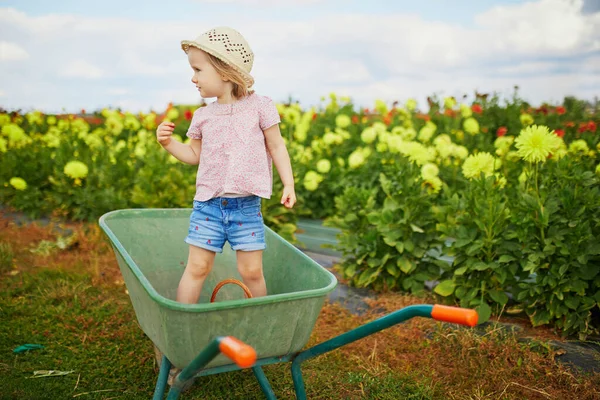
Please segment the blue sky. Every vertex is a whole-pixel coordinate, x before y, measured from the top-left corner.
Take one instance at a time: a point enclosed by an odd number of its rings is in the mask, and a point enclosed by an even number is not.
[[[518,85],[524,98],[534,103],[545,101],[557,103],[568,94],[591,100],[600,94],[600,0],[464,0],[453,2],[440,0],[416,1],[302,0],[219,0],[133,1],[28,1],[4,0],[0,5],[0,106],[7,108],[39,109],[51,111],[120,107],[136,111],[164,108],[169,102],[193,104],[201,101],[190,82],[190,67],[178,44],[181,39],[192,39],[213,26],[228,25],[238,29],[248,40],[256,55],[253,71],[258,92],[281,102],[291,96],[305,106],[318,105],[320,97],[332,92],[351,96],[357,105],[370,106],[377,98],[392,103],[414,97],[423,105],[427,95],[472,95],[475,90],[510,95],[514,85]]]

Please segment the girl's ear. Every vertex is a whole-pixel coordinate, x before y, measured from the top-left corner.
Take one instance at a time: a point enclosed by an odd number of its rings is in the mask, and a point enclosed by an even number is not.
[[[224,75],[221,76],[221,77],[224,82],[228,82],[230,80]]]

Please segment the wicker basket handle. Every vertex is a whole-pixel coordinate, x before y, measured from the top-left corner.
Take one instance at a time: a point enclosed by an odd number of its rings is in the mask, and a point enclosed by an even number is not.
[[[216,285],[215,289],[214,289],[210,300],[211,304],[215,299],[218,292],[224,285],[229,284],[235,284],[241,287],[244,291],[247,298],[251,298],[253,297],[249,289],[245,284],[238,280],[234,279],[225,279]]]

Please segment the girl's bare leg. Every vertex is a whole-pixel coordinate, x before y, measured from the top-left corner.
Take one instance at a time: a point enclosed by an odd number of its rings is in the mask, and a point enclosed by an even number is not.
[[[187,265],[179,284],[177,292],[177,301],[182,303],[191,304],[197,303],[205,280],[212,269],[216,253],[190,244],[189,249],[189,255]]]
[[[259,297],[266,296],[267,292],[266,285],[263,273],[262,262],[262,258],[263,250],[251,251],[243,251],[239,250],[236,252],[237,256],[237,260],[238,270],[244,283],[250,290],[254,298],[255,297]]]

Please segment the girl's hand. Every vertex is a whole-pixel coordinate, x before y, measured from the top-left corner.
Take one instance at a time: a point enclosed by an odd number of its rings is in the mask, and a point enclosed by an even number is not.
[[[163,121],[158,127],[156,132],[157,136],[157,140],[163,147],[169,145],[171,141],[171,137],[175,127],[175,124],[171,122]]]
[[[296,202],[296,197],[295,193],[294,186],[284,186],[283,193],[281,200],[281,204],[282,204],[287,208],[291,209],[294,205]]]

